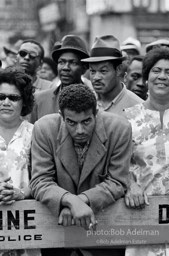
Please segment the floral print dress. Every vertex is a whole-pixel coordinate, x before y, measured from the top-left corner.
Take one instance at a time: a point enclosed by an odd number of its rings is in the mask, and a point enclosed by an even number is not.
[[[132,162],[130,170],[136,181],[148,195],[160,195],[169,194],[169,109],[165,110],[162,121],[160,118],[160,112],[158,111],[150,110],[145,108],[144,103],[142,103],[130,108],[125,110],[128,119],[132,126],[133,138],[134,144]],[[126,248],[126,256],[169,256],[169,245],[144,245],[140,246],[131,246]]]
[[[33,125],[28,122],[29,121],[24,120],[18,128],[8,145],[6,145],[4,138],[0,135],[0,182],[9,177],[11,178],[12,185],[18,188],[23,188],[28,186],[30,177],[28,169],[29,169],[30,157],[31,138],[32,136]],[[40,256],[41,254],[39,249],[32,249],[26,250],[0,250],[0,256]]]

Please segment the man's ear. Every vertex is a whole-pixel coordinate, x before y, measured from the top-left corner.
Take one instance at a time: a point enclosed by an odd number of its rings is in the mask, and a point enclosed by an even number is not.
[[[119,64],[116,68],[116,72],[117,76],[121,76],[122,66],[122,64]]]
[[[59,109],[58,113],[62,116],[63,116],[61,110]]]
[[[127,78],[127,73],[128,72],[124,71],[124,67],[123,64],[121,64],[117,66],[116,71],[117,76],[123,79],[124,82],[126,82]]]
[[[64,116],[62,112],[61,111],[60,109],[58,112],[62,117],[64,120]]]
[[[125,72],[124,77],[124,83],[127,83],[127,72]]]

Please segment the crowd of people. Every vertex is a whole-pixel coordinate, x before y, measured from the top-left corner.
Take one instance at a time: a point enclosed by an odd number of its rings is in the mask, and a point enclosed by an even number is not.
[[[163,195],[168,194],[169,174],[168,168],[169,164],[168,150],[169,126],[169,41],[161,39],[147,45],[145,56],[140,55],[139,43],[131,38],[126,39],[121,46],[119,40],[112,35],[105,35],[96,37],[89,52],[85,41],[77,35],[65,35],[61,41],[54,44],[50,57],[45,55],[44,49],[40,43],[31,39],[20,42],[17,50],[4,48],[8,56],[5,67],[1,62],[0,77],[0,155],[1,159],[0,178],[0,204],[12,204],[16,201],[31,198],[35,199],[46,205],[58,220],[58,224],[65,227],[75,225],[86,230],[90,229],[97,230],[97,223],[96,214],[124,196],[126,207],[140,209],[149,204],[148,195]],[[124,248],[72,248],[68,249],[64,248],[12,250],[0,251],[0,255],[49,256],[102,256],[165,256],[169,255],[169,245],[135,245]]]

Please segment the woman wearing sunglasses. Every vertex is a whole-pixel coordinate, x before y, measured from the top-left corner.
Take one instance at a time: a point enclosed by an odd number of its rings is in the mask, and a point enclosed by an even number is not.
[[[30,176],[30,152],[31,140],[33,125],[22,118],[31,112],[34,100],[33,94],[34,90],[31,83],[31,78],[21,70],[15,67],[9,67],[3,70],[0,70],[0,205],[11,204],[16,201],[30,198],[30,191],[28,187]],[[40,250],[30,250],[18,250],[0,251],[0,256],[4,255],[8,256],[13,255],[17,256],[22,255],[27,256],[29,255],[40,256]]]

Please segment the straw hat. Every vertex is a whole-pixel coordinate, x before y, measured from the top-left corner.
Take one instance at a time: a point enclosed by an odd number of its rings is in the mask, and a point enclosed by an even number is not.
[[[161,39],[157,40],[146,45],[145,49],[146,51],[146,53],[153,49],[154,48],[160,46],[165,46],[169,47],[169,39]]]

